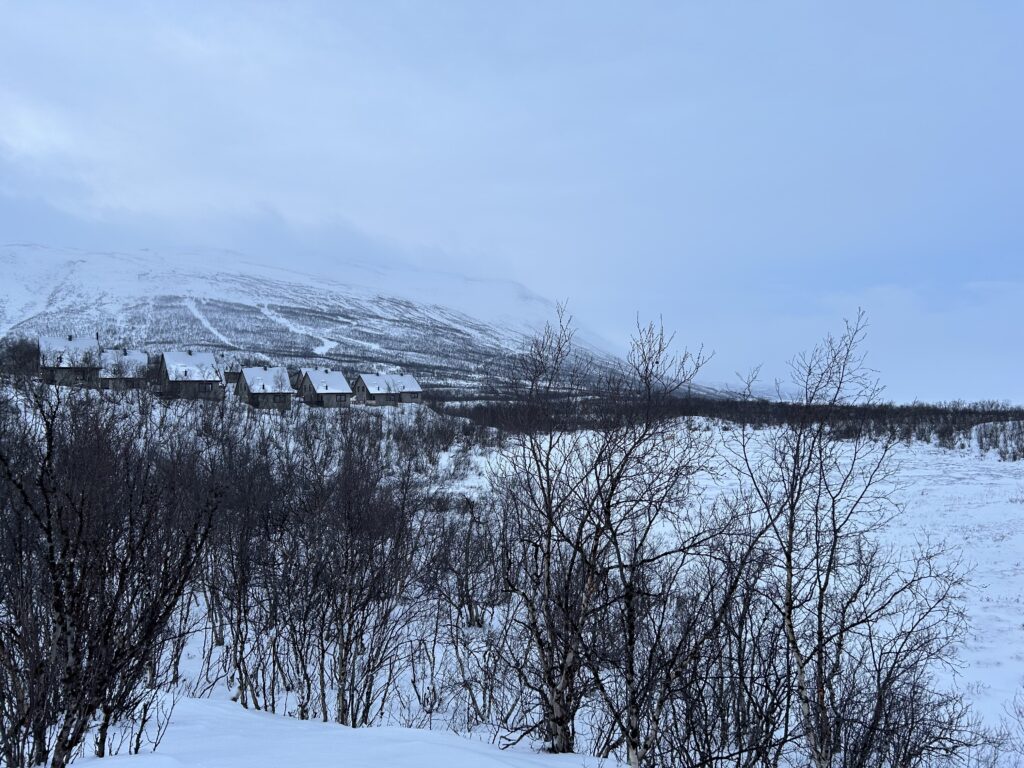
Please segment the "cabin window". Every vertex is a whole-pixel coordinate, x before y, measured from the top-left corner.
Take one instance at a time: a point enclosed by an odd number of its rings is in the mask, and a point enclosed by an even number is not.
[[[375,400],[376,398],[377,397],[373,394],[368,394],[367,397],[368,400]]]
[[[204,383],[200,385],[200,391],[205,392],[211,392],[212,390],[212,384],[210,383]]]
[[[285,395],[281,394],[277,394],[273,395],[273,401],[276,403],[281,403],[285,402]]]

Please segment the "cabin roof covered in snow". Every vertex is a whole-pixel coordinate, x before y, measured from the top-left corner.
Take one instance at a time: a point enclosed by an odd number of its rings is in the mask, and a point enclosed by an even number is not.
[[[338,393],[345,394],[351,394],[352,390],[347,380],[341,371],[324,368],[304,368],[300,369],[302,377],[308,377],[315,390],[318,394]]]
[[[85,367],[99,367],[99,347],[97,341],[91,338],[70,338],[66,336],[40,336],[38,340],[40,357],[40,365],[44,367],[66,368]]]
[[[241,371],[241,365],[240,358],[241,352],[231,351],[219,352],[215,353],[215,359],[219,368],[222,372],[227,371]]]
[[[369,394],[381,394],[411,392],[423,392],[420,386],[412,375],[386,374],[373,374],[363,373],[357,375],[363,382]]]
[[[163,353],[163,359],[169,380],[174,381],[220,381],[221,377],[213,353],[207,352],[173,351]]]
[[[141,378],[146,375],[149,361],[147,353],[141,350],[123,349],[108,349],[100,353],[101,369],[100,374],[101,378]]]
[[[294,394],[294,390],[291,385],[287,369],[282,366],[275,367],[243,367],[240,374],[245,380],[247,389],[252,393]]]

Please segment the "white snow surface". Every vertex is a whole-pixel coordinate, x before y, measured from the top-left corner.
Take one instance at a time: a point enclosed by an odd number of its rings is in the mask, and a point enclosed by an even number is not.
[[[945,680],[961,691],[985,723],[997,729],[1010,711],[1015,696],[1024,690],[1024,462],[1001,462],[993,452],[982,456],[975,446],[950,451],[929,443],[896,444],[891,457],[898,468],[892,499],[902,508],[880,534],[881,541],[905,552],[925,542],[944,543],[967,574],[969,585],[964,594],[969,631],[956,668],[940,670]]]
[[[447,732],[391,727],[353,729],[340,725],[298,720],[244,709],[232,702],[191,699],[183,699],[176,707],[172,723],[158,752],[131,756],[80,759],[73,765],[99,768],[124,764],[141,768],[354,768],[571,768],[611,766],[615,763],[580,756],[546,755],[532,752],[527,749],[502,750],[490,743],[468,739]]]
[[[970,569],[971,586],[966,595],[970,632],[962,656],[963,667],[955,674],[955,682],[965,693],[985,722],[996,727],[1024,685],[1024,462],[999,462],[994,455],[980,456],[976,451],[946,450],[930,445],[915,444],[897,451],[904,486],[898,494],[906,509],[890,526],[886,534],[895,545],[911,545],[925,537],[945,542],[962,555],[964,566]]]

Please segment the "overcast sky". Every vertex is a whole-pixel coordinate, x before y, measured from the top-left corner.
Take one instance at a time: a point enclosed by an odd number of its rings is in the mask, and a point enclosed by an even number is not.
[[[636,317],[662,317],[684,342],[716,351],[706,377],[724,382],[759,362],[773,376],[783,361],[864,307],[871,321],[869,358],[896,400],[1000,397],[1024,403],[1024,6],[1017,2],[741,3],[374,2],[356,4],[0,3],[0,240],[92,248],[234,248],[288,265],[383,258],[479,276],[513,279],[552,299],[567,299],[578,320],[617,346],[623,344]]]

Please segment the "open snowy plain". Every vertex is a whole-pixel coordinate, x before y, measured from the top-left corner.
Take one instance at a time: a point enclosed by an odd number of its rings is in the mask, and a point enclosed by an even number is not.
[[[957,680],[986,721],[995,726],[1007,711],[1024,682],[1024,462],[1000,462],[993,456],[980,456],[974,451],[950,451],[927,445],[914,444],[897,452],[905,485],[899,493],[906,506],[904,514],[889,527],[894,542],[908,544],[922,536],[945,540],[963,554],[964,565],[970,569],[972,586],[967,595],[967,609],[971,627]]]

